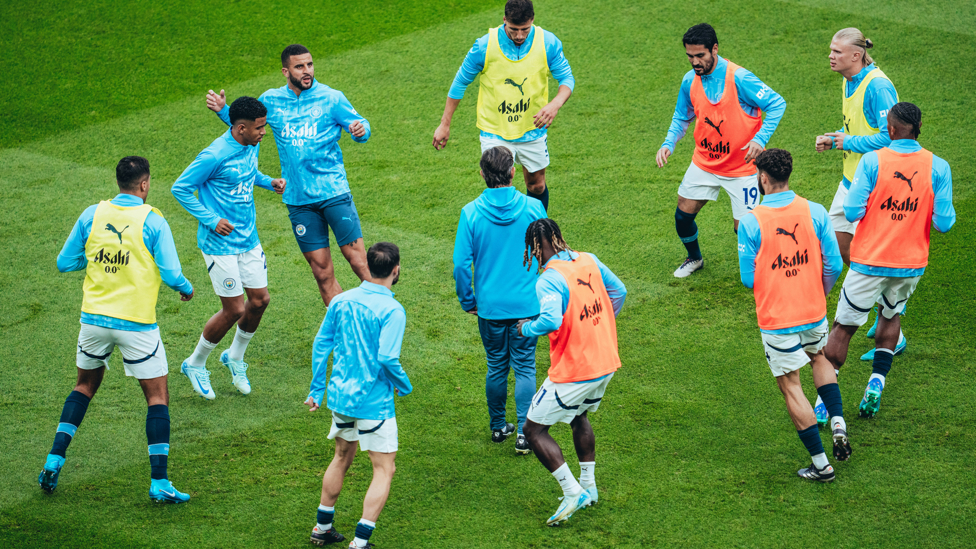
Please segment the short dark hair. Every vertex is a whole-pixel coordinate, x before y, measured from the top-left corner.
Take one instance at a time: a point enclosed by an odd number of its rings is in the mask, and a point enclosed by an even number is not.
[[[764,151],[758,156],[754,162],[758,170],[766,173],[774,181],[780,183],[787,183],[792,171],[792,157],[790,153],[784,149],[772,148]]]
[[[908,102],[899,102],[890,109],[890,113],[896,117],[901,122],[912,126],[912,133],[916,139],[920,134],[920,128],[922,115],[919,107],[912,103]]]
[[[513,156],[511,152],[507,147],[501,146],[496,146],[488,149],[484,152],[481,158],[480,165],[486,183],[489,188],[496,188],[509,185],[512,181],[512,175],[511,171],[514,164]]]
[[[711,50],[718,42],[716,33],[713,27],[706,23],[700,23],[689,28],[683,36],[683,45],[703,45],[707,50]]]
[[[310,51],[305,46],[298,44],[291,44],[284,49],[281,55],[282,66],[287,68],[290,57],[299,55],[310,54]]]
[[[372,277],[381,279],[386,278],[392,273],[394,268],[400,264],[400,256],[399,249],[395,244],[388,242],[378,242],[371,246],[367,253],[367,261],[369,270]]]
[[[236,99],[231,105],[229,111],[229,116],[232,127],[240,120],[254,121],[259,118],[267,116],[267,109],[260,100],[247,96],[243,96]]]
[[[508,0],[504,11],[507,22],[517,25],[520,25],[534,19],[534,8],[531,0]]]
[[[117,165],[116,170],[116,179],[120,190],[134,190],[138,184],[146,177],[150,175],[149,161],[146,158],[138,156],[128,156],[121,159]]]

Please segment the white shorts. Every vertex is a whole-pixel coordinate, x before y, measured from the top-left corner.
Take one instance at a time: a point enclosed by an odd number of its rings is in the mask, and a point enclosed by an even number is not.
[[[498,146],[503,146],[509,149],[513,154],[515,163],[521,165],[530,173],[534,173],[546,168],[549,164],[549,153],[547,143],[547,135],[532,141],[518,143],[506,141],[499,139],[481,136],[480,138],[482,154],[488,149]]]
[[[724,188],[731,200],[733,219],[738,221],[747,213],[759,204],[761,198],[759,193],[757,176],[755,174],[741,177],[723,177],[705,171],[692,162],[684,176],[678,190],[678,195],[686,199],[715,201],[719,198],[719,189]]]
[[[904,311],[908,299],[917,287],[920,277],[911,277],[903,278],[865,275],[850,269],[845,278],[838,303],[835,321],[844,326],[861,326],[866,323],[870,310],[876,302],[879,306],[880,313],[889,320]]]
[[[801,368],[811,362],[810,355],[815,355],[826,345],[829,328],[828,322],[825,318],[821,323],[809,329],[800,332],[788,334],[772,334],[762,333],[761,336],[767,361],[774,377],[779,377]]]
[[[854,234],[859,221],[851,222],[847,221],[844,210],[844,203],[849,191],[843,184],[842,180],[835,194],[828,213],[832,226],[835,232]]]
[[[261,244],[244,253],[231,255],[215,255],[203,254],[215,293],[222,297],[234,297],[242,295],[245,288],[264,288],[268,287],[267,270],[267,262]]]
[[[392,453],[398,451],[398,429],[395,417],[384,420],[375,420],[359,419],[332,412],[332,424],[328,438],[333,440],[337,437],[349,442],[359,442],[360,450],[382,453]]]
[[[585,412],[597,410],[604,395],[608,383],[613,376],[613,372],[598,381],[575,383],[554,383],[548,377],[534,396],[529,410],[527,414],[527,419],[541,425],[551,426],[559,422],[570,423],[578,416]]]
[[[158,327],[150,331],[135,332],[106,328],[82,323],[79,335],[76,363],[77,367],[86,370],[92,370],[108,366],[109,359],[116,346],[121,350],[125,375],[139,379],[154,379],[168,374],[167,360]]]

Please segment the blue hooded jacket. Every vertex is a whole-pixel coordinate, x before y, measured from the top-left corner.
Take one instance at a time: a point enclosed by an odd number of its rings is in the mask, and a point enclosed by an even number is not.
[[[490,320],[504,320],[528,318],[539,314],[540,308],[535,292],[538,268],[536,260],[529,268],[523,265],[526,228],[535,220],[548,217],[540,200],[528,197],[511,186],[485,189],[481,195],[462,209],[459,221],[453,256],[456,291],[462,308],[467,312],[477,306],[479,317]],[[472,262],[474,264],[472,292]]]

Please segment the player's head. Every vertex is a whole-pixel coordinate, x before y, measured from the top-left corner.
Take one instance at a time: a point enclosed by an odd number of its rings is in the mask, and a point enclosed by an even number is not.
[[[689,60],[697,76],[710,74],[714,68],[718,51],[718,42],[716,33],[713,27],[705,22],[690,27],[683,36],[683,42]]]
[[[859,29],[851,27],[840,30],[834,36],[830,44],[830,53],[829,58],[831,69],[846,76],[852,76],[858,73],[864,67],[874,62],[867,50],[873,48],[873,42],[865,37]]]
[[[515,171],[513,155],[507,147],[501,146],[497,146],[488,149],[483,153],[480,163],[482,177],[485,181],[488,188],[494,188],[511,186]]]
[[[394,285],[398,282],[400,271],[400,256],[399,249],[395,244],[388,242],[378,242],[371,246],[367,253],[367,261],[370,274],[373,279],[384,280],[393,277],[391,284]]]
[[[922,115],[920,109],[915,104],[908,102],[899,102],[890,109],[887,117],[888,131],[889,135],[892,140],[903,139],[911,139],[916,140],[920,134],[921,120]]]
[[[534,19],[534,8],[531,0],[508,0],[505,7],[505,14],[503,20],[504,28],[507,35],[516,45],[520,45],[525,42],[532,27]]]
[[[282,72],[292,86],[296,89],[302,91],[309,89],[312,85],[314,77],[314,70],[312,57],[309,51],[305,46],[298,44],[293,44],[286,47],[281,54],[282,68]]]
[[[144,198],[148,194],[151,176],[150,174],[149,163],[147,159],[139,156],[128,156],[121,159],[117,165],[116,170],[116,179],[120,191],[130,194],[135,194]]]
[[[761,152],[754,162],[757,168],[757,178],[759,182],[759,192],[764,195],[773,192],[787,191],[789,187],[788,181],[792,171],[792,158],[790,153],[784,149],[772,148]]]
[[[267,110],[263,103],[253,97],[243,96],[235,100],[230,106],[229,115],[233,132],[241,137],[247,145],[254,146],[261,142],[266,132]]]
[[[526,248],[523,257],[523,265],[531,270],[533,258],[538,261],[540,268],[552,256],[562,251],[570,251],[569,247],[564,240],[556,222],[548,218],[543,218],[532,222],[527,228],[525,238],[525,244]]]

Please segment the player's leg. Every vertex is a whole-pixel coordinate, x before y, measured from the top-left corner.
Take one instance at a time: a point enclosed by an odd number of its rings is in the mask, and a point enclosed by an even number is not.
[[[582,488],[590,494],[590,501],[587,506],[598,502],[598,491],[595,481],[595,436],[588,418],[589,412],[598,410],[607,387],[614,374],[610,374],[597,380],[583,384],[577,384],[581,389],[585,389],[585,393],[579,397],[573,396],[574,402],[580,402],[577,415],[570,424],[573,431],[574,444],[580,467],[580,474],[579,481]]]
[[[724,189],[730,198],[733,220],[733,230],[737,233],[739,222],[743,216],[753,209],[759,204],[760,196],[758,185],[758,179],[756,175],[745,176],[732,178],[720,178]]]
[[[486,354],[487,371],[485,388],[492,442],[501,443],[514,433],[516,429],[514,424],[506,422],[506,407],[508,380],[510,365],[510,344],[507,327],[503,324],[479,317],[478,322],[479,331]]]
[[[880,296],[884,278],[864,275],[852,270],[848,270],[841,290],[834,322],[823,353],[836,370],[840,370],[846,360],[851,339],[859,327],[866,323],[871,308]]]
[[[325,247],[312,251],[303,253],[303,254],[311,269],[314,277],[319,288],[320,294],[326,306],[330,304],[332,299],[343,291],[335,277],[334,267],[329,248]]]
[[[523,164],[522,170],[527,192],[527,196],[541,201],[545,210],[548,211],[549,199],[549,190],[546,184],[545,173],[545,167],[535,172],[530,172]]]
[[[545,172],[550,162],[546,135],[533,141],[511,144],[515,151],[514,160],[522,166],[522,171],[526,186],[527,196],[540,200],[547,211],[549,204],[549,191],[546,183]]]
[[[518,427],[518,433],[516,441],[516,454],[527,454],[531,451],[527,439],[524,434],[524,426],[527,419],[527,414],[536,390],[536,350],[538,338],[534,337],[519,337],[517,322],[506,328],[508,341],[511,367],[514,371],[515,379],[514,401],[515,399]]]
[[[334,269],[329,247],[328,224],[324,214],[324,203],[319,203],[295,206],[288,204],[289,216],[295,237],[301,251],[312,271],[324,303],[328,306],[332,298],[343,291],[334,276]]]
[[[355,537],[350,547],[366,547],[372,534],[379,516],[388,498],[393,476],[395,472],[395,459],[398,448],[398,431],[395,417],[384,420],[357,420],[361,449],[368,452],[373,468],[373,476],[364,500],[362,517],[357,525]]]
[[[850,266],[850,247],[857,224],[847,221],[843,207],[848,191],[842,181],[839,185],[831,204],[828,214],[835,232],[843,261],[846,265]]]
[[[676,231],[687,252],[686,258],[674,273],[675,277],[684,278],[703,267],[703,258],[699,245],[698,227],[695,221],[696,216],[708,201],[717,199],[721,184],[715,176],[702,170],[692,163],[687,170],[678,190],[678,200],[675,216],[675,223]]]
[[[362,281],[370,281],[372,280],[368,267],[364,239],[360,237],[353,241],[340,246],[340,250],[356,276]]]
[[[361,281],[368,281],[372,280],[369,272],[360,220],[350,192],[342,196],[330,201],[328,206],[323,208],[323,216],[334,234],[337,245],[353,271]]]
[[[246,299],[231,346],[221,354],[220,359],[232,374],[232,383],[244,395],[251,393],[251,385],[246,373],[249,365],[243,361],[244,354],[270,302],[270,295],[268,291],[267,268],[266,257],[263,248],[259,245],[253,249],[238,256],[238,264]]]
[[[804,348],[811,361],[812,370],[814,381],[818,394],[818,399],[827,411],[833,444],[833,456],[840,461],[846,461],[850,456],[852,451],[848,440],[847,427],[844,417],[842,400],[834,368],[824,356],[822,350],[815,345]],[[819,424],[819,416],[817,420]]]
[[[813,463],[811,467],[799,470],[798,475],[805,478],[822,482],[828,482],[833,480],[835,475],[824,450],[813,409],[803,392],[800,382],[799,370],[794,370],[776,377],[777,383],[784,397],[789,414],[801,441],[809,452]]]
[[[345,539],[334,527],[335,505],[342,489],[345,477],[354,459],[358,445],[358,441],[348,441],[338,436],[335,439],[336,444],[334,456],[323,478],[320,502],[316,515],[316,525],[313,529],[310,539],[311,543],[320,546],[330,543],[339,542]]]
[[[901,316],[921,277],[898,278],[890,277],[877,277],[883,280],[879,303],[879,323],[875,338],[875,352],[872,358],[872,371],[859,410],[861,417],[873,417],[879,412],[881,395],[886,383],[886,378],[891,368],[894,356],[905,349],[906,343],[901,328]]]

